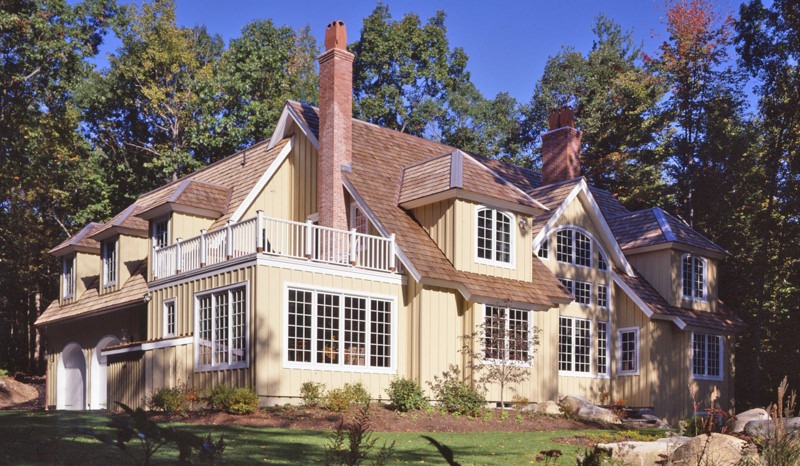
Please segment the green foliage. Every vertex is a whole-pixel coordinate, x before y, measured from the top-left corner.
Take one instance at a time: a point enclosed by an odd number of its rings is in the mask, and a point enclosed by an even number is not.
[[[325,397],[325,407],[331,411],[340,412],[344,412],[350,407],[355,404],[369,404],[370,398],[369,394],[360,381],[354,384],[346,383],[343,387],[329,390]]]
[[[351,423],[345,427],[343,418],[326,446],[325,465],[360,465],[366,460],[370,452],[375,446],[377,439],[372,436],[369,413],[369,404],[364,404],[355,415]],[[395,441],[388,445],[384,442],[373,459],[372,464],[377,465],[383,465],[387,463],[394,451]]]
[[[208,407],[213,410],[219,410],[238,415],[251,414],[257,411],[259,403],[258,395],[250,388],[243,387],[235,388],[219,385],[212,388],[204,399]]]
[[[129,417],[113,417],[110,424],[116,431],[116,437],[88,428],[79,429],[81,433],[89,435],[106,444],[114,446],[124,453],[137,464],[149,466],[153,455],[163,447],[173,444],[178,451],[178,464],[194,464],[198,461],[212,463],[222,455],[226,446],[223,437],[214,442],[209,433],[204,439],[190,433],[178,430],[172,427],[164,427],[149,419],[147,413],[139,407],[135,411],[123,403],[115,402]],[[141,459],[128,445],[132,440],[139,443],[141,450]]]
[[[309,407],[318,407],[325,397],[325,386],[323,383],[309,382],[311,381],[302,383],[300,391],[304,406]]]
[[[183,391],[178,387],[163,387],[156,390],[147,400],[147,407],[151,410],[164,412],[169,414],[178,413],[184,413],[187,407],[187,403]]]
[[[428,383],[436,398],[447,412],[458,414],[464,414],[472,416],[477,416],[484,407],[486,403],[485,397],[473,387],[465,383],[460,377],[460,371],[457,365],[451,365],[448,371],[444,371],[441,376],[434,376],[434,380]]]
[[[424,409],[428,404],[420,385],[414,380],[402,378],[398,378],[391,381],[386,391],[389,398],[392,409],[403,412],[420,409]]]
[[[0,378],[4,378],[8,377],[8,371],[5,369],[1,369],[0,367]]]

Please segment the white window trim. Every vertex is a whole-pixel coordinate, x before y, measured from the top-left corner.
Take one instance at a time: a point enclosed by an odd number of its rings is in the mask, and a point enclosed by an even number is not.
[[[596,304],[598,308],[603,309],[610,309],[610,289],[609,285],[605,284],[598,284],[595,286],[596,294]],[[600,291],[601,287],[605,289],[605,298],[606,304],[601,306],[600,301]]]
[[[714,334],[706,334],[699,332],[692,332],[690,341],[692,352],[691,350],[690,369],[690,376],[692,379],[699,380],[720,381],[724,380],[725,371],[724,366],[724,346],[725,340],[722,335]],[[694,339],[696,334],[702,334],[706,336],[706,339],[713,337],[719,340],[719,361],[720,375],[718,376],[702,375],[694,375]],[[706,342],[706,372],[708,368],[708,352],[707,348],[708,344]]]
[[[617,374],[623,376],[640,375],[640,331],[639,327],[625,327],[617,329]],[[630,370],[622,370],[622,334],[632,332],[634,333],[635,355],[635,363],[636,369],[632,371]]]
[[[579,317],[567,316],[559,315],[559,332],[556,337],[560,337],[560,318],[567,318],[573,320],[572,331],[572,364],[573,370],[567,371],[559,369],[558,372],[559,376],[565,376],[587,378],[597,378],[595,363],[594,365],[595,350],[594,345],[595,332],[594,332],[592,319],[588,319]],[[575,329],[574,322],[578,320],[589,322],[589,352],[588,356],[589,362],[589,372],[579,372],[574,370],[576,363],[574,359],[575,353],[574,349],[575,345]],[[558,357],[558,350],[557,352],[557,359]],[[556,362],[558,365],[558,358]]]
[[[566,225],[563,225],[551,231],[550,234],[554,241],[554,260],[559,263],[586,269],[590,269],[594,267],[596,262],[594,255],[595,250],[599,250],[599,243],[589,231],[582,227],[575,225],[570,224]],[[589,266],[577,264],[575,260],[577,247],[576,248],[575,232],[579,232],[583,234],[589,239],[590,247],[590,261]],[[571,231],[572,239],[572,250],[570,262],[559,261],[557,253],[558,249],[557,233],[566,230]]]
[[[378,294],[358,291],[324,287],[311,287],[307,284],[299,283],[284,283],[282,298],[283,304],[283,321],[281,329],[283,333],[283,339],[282,360],[283,368],[313,370],[332,372],[370,373],[379,374],[397,374],[398,340],[398,313],[396,296]],[[315,298],[318,292],[352,296],[362,298],[383,300],[391,303],[391,328],[390,347],[391,351],[389,367],[378,367],[347,365],[342,363],[334,364],[322,364],[315,362],[306,362],[288,361],[289,333],[287,329],[289,318],[289,303],[288,297],[290,289],[311,292]],[[312,315],[312,338],[316,338],[317,321],[316,316],[316,300],[312,299],[312,303],[314,311]],[[340,330],[344,324],[344,319],[340,319]]]
[[[76,254],[71,254],[64,257],[62,261],[62,299],[71,299],[75,297],[77,280],[76,273]],[[68,276],[67,271],[69,268],[71,272]]]
[[[194,294],[194,306],[193,310],[194,318],[194,333],[193,337],[194,341],[194,371],[199,372],[204,372],[221,370],[245,368],[249,367],[249,358],[251,349],[250,340],[250,327],[249,323],[250,313],[250,299],[249,282],[245,281],[213,289],[204,290]],[[198,311],[200,298],[207,295],[219,293],[244,286],[245,322],[245,360],[234,363],[203,365],[199,365],[199,316]],[[230,312],[228,318],[229,337],[232,326],[232,314]]]
[[[119,236],[115,236],[113,240],[108,240],[103,242],[101,247],[102,261],[102,275],[103,287],[106,288],[116,285],[119,281]],[[109,272],[109,262],[107,255],[107,248],[108,241],[113,241],[114,245],[114,253],[113,262],[111,265],[114,271],[114,280],[107,280]]]
[[[169,299],[164,300],[162,304],[162,321],[163,325],[162,334],[164,338],[173,337],[177,335],[177,314],[178,310],[177,303],[177,299],[173,297]],[[172,303],[175,315],[174,314],[174,320],[175,332],[169,332],[168,329],[167,307]]]
[[[588,307],[592,305],[593,299],[593,290],[594,288],[593,283],[579,280],[573,280],[573,288],[574,302],[579,305],[583,307]],[[588,302],[584,303],[577,300],[577,284],[588,285]]]
[[[602,372],[598,371],[597,362],[595,358],[595,366],[596,376],[599,378],[610,378],[611,366],[612,359],[611,358],[611,325],[609,320],[599,320],[596,322],[597,328],[597,333],[596,338],[598,334],[599,336],[599,326],[601,323],[606,325],[606,348],[605,352],[606,362],[606,371]],[[599,339],[596,339],[596,343],[598,347],[598,356],[599,354]]]
[[[531,310],[516,308],[512,308],[507,306],[487,304],[483,304],[482,324],[485,324],[487,315],[487,306],[488,306],[506,310],[506,317],[505,321],[506,327],[505,331],[507,336],[509,331],[508,327],[509,321],[508,312],[513,309],[514,310],[524,312],[528,315],[527,327],[529,343],[533,343],[533,333],[534,329],[533,320],[533,314]],[[528,359],[524,361],[512,360],[507,361],[507,365],[512,365],[522,367],[533,367],[533,352],[535,349],[532,344],[528,350],[529,354]],[[503,364],[503,360],[488,358],[484,358],[485,362],[492,364],[499,365]],[[508,341],[506,338],[504,351],[508,351]],[[483,348],[481,345],[481,351]]]
[[[358,204],[354,201],[351,201],[349,210],[350,216],[350,220],[351,230],[356,229],[356,233],[369,234],[370,223],[368,218],[363,210],[359,208]],[[360,216],[363,221],[363,230],[362,232],[358,221]]]
[[[156,225],[165,221],[166,225],[166,242],[164,247],[169,246],[171,242],[170,239],[170,235],[171,225],[170,216],[163,216],[165,217],[160,217],[151,221],[150,235],[151,239],[151,248],[156,246]]]
[[[681,281],[679,285],[682,300],[686,301],[701,302],[707,302],[708,298],[708,260],[704,257],[688,253],[681,255],[680,259]],[[692,295],[688,296],[684,294],[683,284],[685,279],[684,272],[684,261],[687,257],[692,258],[692,260],[698,259],[702,261],[703,265],[703,297],[698,297],[694,296],[694,280],[692,280]],[[691,264],[692,270],[694,270],[694,263]]]
[[[496,208],[484,205],[477,205],[474,210],[473,249],[473,256],[476,263],[511,269],[516,269],[516,256],[516,216],[511,212]],[[493,259],[480,258],[478,255],[478,240],[479,222],[478,213],[483,210],[488,210],[493,212],[492,241],[492,258],[496,257],[496,237],[497,233],[496,220],[498,214],[502,214],[509,217],[509,262],[504,262]]]

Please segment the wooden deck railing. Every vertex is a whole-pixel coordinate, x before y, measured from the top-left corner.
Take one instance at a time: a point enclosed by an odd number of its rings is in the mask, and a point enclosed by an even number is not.
[[[305,223],[266,217],[259,211],[257,216],[237,223],[230,222],[223,228],[209,232],[202,230],[199,236],[187,239],[178,239],[175,244],[160,248],[154,247],[152,253],[152,273],[154,279],[164,278],[247,255],[258,253],[373,270],[391,272],[396,271],[396,247],[394,235],[386,238],[351,231],[339,230],[315,225],[311,222]]]

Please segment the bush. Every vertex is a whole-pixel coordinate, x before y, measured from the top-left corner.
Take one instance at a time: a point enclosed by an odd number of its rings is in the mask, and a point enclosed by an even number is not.
[[[259,401],[256,393],[251,388],[233,388],[221,385],[218,385],[212,389],[205,398],[208,407],[213,410],[219,410],[238,415],[245,414],[252,414],[257,410]]]
[[[451,365],[448,371],[442,372],[442,377],[434,376],[434,381],[428,383],[437,398],[446,411],[451,413],[477,416],[484,407],[486,403],[485,397],[474,388],[461,380],[459,376],[459,368],[455,365]]]
[[[359,382],[354,384],[345,384],[342,388],[338,388],[330,390],[325,397],[325,407],[331,411],[340,412],[345,411],[354,404],[369,404],[370,400],[370,395],[362,384]]]
[[[302,384],[300,391],[304,406],[309,407],[317,407],[322,401],[324,397],[325,385],[321,383],[310,382],[306,382]]]
[[[163,387],[156,390],[146,401],[148,409],[155,411],[160,411],[168,414],[179,413],[185,413],[188,403],[183,390],[179,387]]]
[[[420,386],[414,381],[410,379],[400,378],[392,381],[389,387],[386,391],[390,401],[392,409],[403,412],[420,409],[424,409],[428,404]]]

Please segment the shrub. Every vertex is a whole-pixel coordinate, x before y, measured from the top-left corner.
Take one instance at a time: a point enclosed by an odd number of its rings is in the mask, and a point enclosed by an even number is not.
[[[5,369],[0,368],[0,378],[4,378],[8,376],[8,371]]]
[[[147,407],[153,411],[160,411],[169,414],[176,413],[180,414],[185,412],[187,407],[188,402],[183,391],[180,387],[163,387],[156,390],[146,401]]]
[[[478,415],[485,405],[486,401],[485,397],[474,388],[461,380],[459,376],[460,371],[457,365],[451,365],[448,371],[443,372],[441,378],[434,375],[434,381],[428,383],[437,398],[446,411],[456,414],[464,414],[472,416]]]
[[[205,401],[209,409],[214,410],[225,410],[225,408],[228,404],[234,389],[230,387],[222,385],[217,385],[209,391],[208,395],[205,397]]]
[[[304,406],[309,407],[315,407],[321,404],[324,397],[325,385],[321,383],[310,382],[306,382],[302,384],[300,391]]]
[[[360,381],[352,385],[348,383],[344,385],[344,389],[348,396],[352,401],[352,403],[363,404],[369,404],[371,397],[369,393]]]
[[[257,410],[259,401],[256,393],[251,388],[233,388],[222,385],[218,385],[212,389],[205,398],[208,407],[213,410],[219,410],[238,415],[245,414],[252,414]]]
[[[420,386],[414,380],[402,378],[392,380],[386,391],[393,409],[398,411],[405,412],[418,409],[424,409],[428,404]]]
[[[331,411],[340,412],[345,411],[354,404],[369,404],[370,399],[370,395],[362,384],[359,382],[354,384],[345,384],[342,388],[338,388],[330,390],[325,397],[325,407]]]
[[[377,439],[372,436],[368,404],[364,404],[347,428],[342,418],[338,427],[331,437],[327,446],[326,444],[325,465],[361,465],[375,446]],[[384,443],[374,456],[372,463],[377,466],[387,464],[394,451],[394,441],[388,445]]]

